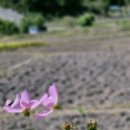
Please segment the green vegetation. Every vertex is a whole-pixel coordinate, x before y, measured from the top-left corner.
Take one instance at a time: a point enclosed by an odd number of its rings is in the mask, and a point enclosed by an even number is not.
[[[75,15],[84,13],[85,11],[90,12],[92,12],[98,14],[108,14],[109,9],[110,5],[114,5],[125,6],[129,4],[130,2],[130,0],[43,0],[45,1],[37,0],[4,0],[0,0],[0,5],[3,7],[9,7],[25,13],[30,12],[42,13],[43,14],[46,16],[62,16],[67,14],[71,15]]]
[[[99,15],[100,14],[104,14],[102,15],[106,14],[104,15],[108,14],[109,9],[110,5],[111,5],[110,0],[84,0],[84,3],[83,4],[86,8],[88,12],[91,12]]]
[[[96,120],[92,120],[94,119],[88,121],[90,122],[87,122],[87,130],[97,130],[97,124]]]
[[[44,17],[40,14],[31,13],[31,15],[29,12],[29,14],[25,16],[22,20],[20,24],[20,28],[19,26],[21,32],[24,33],[28,32],[29,27],[34,26],[36,26],[40,32],[41,31],[42,31],[46,29],[44,25],[45,21]]]
[[[0,33],[5,34],[23,33],[27,33],[29,29],[29,27],[35,27],[40,31],[46,30],[45,23],[45,21],[52,20],[54,21],[56,18],[61,20],[61,19],[65,18],[63,22],[69,26],[69,27],[82,26],[89,26],[93,25],[93,24],[95,17],[103,16],[104,17],[114,15],[114,12],[110,11],[110,8],[113,4],[114,6],[116,5],[119,10],[118,9],[118,14],[122,12],[120,11],[126,10],[125,14],[129,12],[127,8],[128,6],[129,8],[130,0],[81,0],[42,0],[44,1],[38,0],[9,0],[11,1],[5,0],[0,0],[0,6],[3,7],[8,7],[16,10],[24,14],[25,17],[22,20],[19,26],[18,27],[14,25],[12,24],[14,23],[6,23],[5,21],[3,22],[7,24],[0,24]],[[58,25],[58,29],[61,30],[67,26],[61,26],[61,29],[58,23],[56,26]],[[50,30],[55,30],[55,26],[53,26]]]
[[[0,35],[6,35],[4,34],[8,35],[15,34],[19,32],[19,30],[17,26],[12,22],[7,20],[4,20],[0,19]]]
[[[38,12],[42,13],[41,12],[48,15],[48,14],[55,15],[60,15],[68,13],[74,14],[79,11],[80,11],[81,8],[79,7],[83,6],[80,4],[82,4],[82,0],[75,0],[77,1],[73,0],[43,0],[45,1],[37,0],[9,0],[11,1],[5,0],[0,0],[0,5],[4,7],[10,7],[17,10],[21,12],[27,13],[28,12]],[[73,7],[75,8],[72,8]]]
[[[21,21],[20,25],[19,26],[17,25],[13,22],[6,20],[0,19],[0,35],[9,35],[16,34],[22,32],[20,33],[24,33],[28,32],[29,27],[36,26],[38,29],[38,31],[42,31],[46,29],[45,25],[44,27],[45,20],[43,16],[41,14],[37,13],[36,14],[34,13],[30,13],[24,17]]]
[[[19,49],[23,48],[34,47],[40,47],[46,45],[44,43],[38,42],[24,42],[20,43],[16,42],[18,43],[0,43],[0,51],[10,51]]]
[[[109,28],[109,25],[105,25],[103,22],[103,25],[95,25],[96,22],[94,22],[95,18],[103,18],[107,16],[113,16],[121,14],[121,16],[124,12],[124,15],[129,12],[125,7],[129,7],[130,0],[114,0],[116,1],[110,0],[59,0],[43,0],[45,1],[37,0],[32,0],[34,1],[28,0],[22,0],[16,1],[12,0],[10,1],[4,0],[0,0],[0,6],[5,7],[10,7],[19,11],[23,13],[25,17],[20,22],[19,26],[17,26],[11,22],[0,20],[0,34],[3,35],[7,35],[21,33],[26,33],[28,32],[30,27],[37,31],[38,29],[38,32],[46,30],[45,23],[45,21],[48,28],[49,26],[48,30],[51,32],[62,31],[69,29],[73,27],[76,28],[81,28],[78,26],[82,26],[82,27],[94,25],[94,27],[101,29],[108,28]],[[129,22],[118,22],[115,24],[111,26],[117,27],[117,26],[122,30],[128,30],[129,28]],[[110,11],[110,6],[113,5],[117,5],[119,8],[119,10],[124,11],[123,13],[119,11],[118,12],[114,11]]]
[[[83,26],[91,26],[93,24],[94,20],[94,16],[92,14],[86,13],[82,15],[81,15],[78,20],[78,22],[81,26],[85,27]]]
[[[129,31],[130,29],[130,21],[128,20],[119,20],[121,21],[117,21],[116,23],[119,28],[123,31]]]

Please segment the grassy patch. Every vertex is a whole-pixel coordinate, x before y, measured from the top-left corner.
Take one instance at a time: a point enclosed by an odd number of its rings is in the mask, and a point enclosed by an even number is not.
[[[44,43],[38,42],[19,42],[21,43],[18,42],[14,43],[16,42],[12,43],[0,43],[0,51],[11,51],[23,48],[34,47],[40,47],[46,45]]]
[[[109,29],[111,27],[111,23],[107,23],[103,22],[105,23],[102,22],[100,23],[95,23],[93,27],[93,28],[98,29]]]
[[[126,20],[121,20],[116,22],[117,26],[123,31],[129,31],[130,29],[130,20],[128,19]]]

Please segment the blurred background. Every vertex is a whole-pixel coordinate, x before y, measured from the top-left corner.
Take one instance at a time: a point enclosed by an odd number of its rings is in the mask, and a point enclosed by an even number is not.
[[[51,130],[62,130],[64,122],[69,121],[75,123],[79,129],[86,130],[86,120],[93,119],[97,120],[99,130],[129,130],[130,126],[130,0],[0,0],[0,106],[0,130]],[[52,84],[54,81],[57,86],[59,94],[59,103],[62,108],[60,111],[56,111],[48,117],[36,123],[35,118],[31,118],[33,126],[20,114],[10,114],[2,111],[2,107],[8,98],[14,100],[16,94],[26,89],[31,93],[31,98],[36,98],[42,96],[47,90],[48,86]]]

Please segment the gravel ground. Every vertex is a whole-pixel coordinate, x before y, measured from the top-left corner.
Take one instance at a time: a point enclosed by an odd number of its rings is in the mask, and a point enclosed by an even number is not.
[[[71,121],[79,125],[79,129],[86,130],[86,120],[93,118],[97,120],[99,125],[99,130],[129,130],[130,126],[130,59],[130,53],[129,44],[130,38],[128,37],[126,38],[120,38],[111,40],[91,41],[85,41],[87,40],[79,41],[83,38],[79,38],[79,40],[67,39],[69,40],[62,44],[52,44],[51,41],[59,43],[66,40],[61,38],[59,41],[51,39],[50,38],[51,42],[43,48],[39,48],[23,49],[12,52],[1,52],[0,57],[0,105],[3,106],[6,99],[9,98],[14,99],[15,94],[22,91],[24,89],[28,89],[31,93],[32,98],[41,96],[47,89],[49,85],[53,82],[55,82],[58,88],[59,94],[59,102],[63,108],[61,111],[53,113],[52,115],[45,119],[36,123],[33,118],[33,126],[37,130],[41,130],[45,129],[50,130],[57,130],[61,129],[61,125],[66,121]],[[28,121],[24,118],[18,115],[14,116],[10,114],[4,113],[0,110],[0,130],[32,130],[32,126],[28,127]],[[71,44],[67,44],[67,42],[75,42]],[[78,112],[82,110],[82,113]]]
[[[129,81],[130,75],[130,69],[129,65],[130,61],[129,54],[130,56],[130,51],[104,52],[96,52],[70,53],[58,54],[47,56],[47,58],[43,57],[36,58],[31,61],[27,64],[21,66],[21,67],[17,68],[8,74],[7,70],[7,75],[1,76],[1,89],[6,87],[5,91],[9,92],[5,97],[11,97],[22,89],[26,88],[30,90],[33,94],[32,96],[34,97],[41,94],[41,91],[45,91],[48,85],[50,85],[53,81],[57,84],[59,92],[61,96],[61,104],[67,107],[74,107],[83,104],[86,106],[93,106],[108,104],[108,103],[117,104],[129,102],[130,98],[130,90],[129,86],[130,80]]]
[[[130,114],[129,110],[125,111],[124,107],[129,108],[130,102],[130,79],[130,49],[125,50],[113,51],[112,50],[106,51],[71,52],[67,53],[58,53],[52,54],[45,56],[38,56],[34,58],[33,56],[21,56],[20,58],[14,54],[17,58],[9,58],[10,60],[7,64],[13,67],[16,62],[17,65],[17,60],[21,62],[27,60],[31,57],[33,59],[26,63],[19,66],[12,70],[8,69],[8,65],[6,68],[7,70],[5,74],[0,76],[0,103],[2,106],[7,98],[14,98],[14,95],[24,89],[28,89],[31,93],[33,97],[41,96],[52,82],[56,82],[59,92],[59,102],[63,108],[61,114],[55,113],[54,112],[54,116],[51,116],[35,125],[38,130],[45,128],[49,130],[56,129],[61,129],[61,125],[65,121],[72,121],[76,123],[76,124],[81,123],[80,127],[84,130],[85,128],[85,123],[88,118],[93,118],[98,120],[100,129],[113,130],[129,130],[130,122]],[[26,127],[27,121],[23,118],[18,116],[14,117],[5,118],[1,111],[1,130],[9,130],[20,130],[24,129],[25,130],[31,128]],[[84,112],[84,114],[78,114],[73,112],[74,108],[77,110],[81,108],[90,110],[94,109],[95,111],[90,113]],[[112,114],[108,111],[103,112],[103,111],[96,112],[96,109],[101,107],[105,107],[110,106],[114,109]],[[71,112],[71,114],[63,114],[65,110],[69,109]],[[116,111],[118,105],[121,107],[122,111]],[[13,52],[11,56],[13,57]],[[2,59],[0,63],[2,63]]]
[[[30,55],[26,53],[22,53],[18,54],[17,50],[15,53],[15,51],[13,52],[7,52],[9,53],[6,52],[0,53],[0,70],[4,70],[8,68],[11,68],[12,66],[16,66],[16,64],[20,64],[21,62],[21,64],[28,60],[32,58],[32,56],[30,56]]]

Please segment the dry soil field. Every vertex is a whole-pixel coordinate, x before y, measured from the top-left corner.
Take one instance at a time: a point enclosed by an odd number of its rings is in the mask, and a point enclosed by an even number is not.
[[[113,36],[105,38],[89,39],[84,33],[83,35],[67,36],[49,36],[39,37],[41,41],[43,40],[47,43],[44,47],[36,48],[21,49],[16,51],[10,52],[0,52],[0,103],[1,107],[2,107],[6,99],[10,98],[14,99],[15,94],[19,92],[24,89],[28,89],[31,93],[32,97],[40,96],[45,92],[47,88],[52,82],[56,82],[59,93],[59,102],[62,107],[62,111],[56,111],[51,115],[45,119],[36,123],[32,117],[33,126],[38,130],[59,130],[65,121],[71,121],[77,124],[80,130],[86,130],[86,120],[93,118],[97,120],[98,124],[99,130],[130,130],[130,39],[129,35],[123,36]],[[0,113],[0,130],[32,130],[32,126],[28,126],[27,120],[23,117],[19,115],[15,115],[6,113],[1,110]]]

